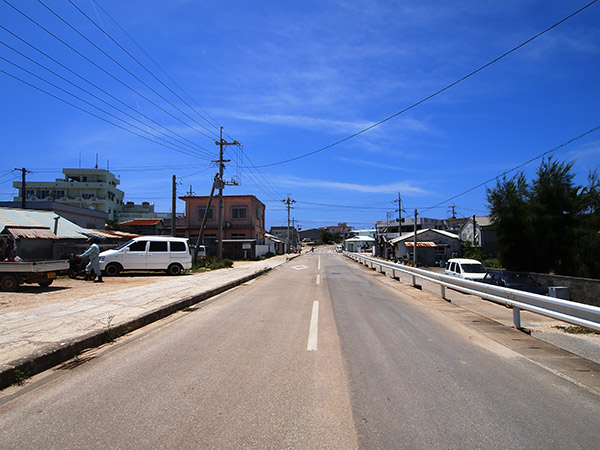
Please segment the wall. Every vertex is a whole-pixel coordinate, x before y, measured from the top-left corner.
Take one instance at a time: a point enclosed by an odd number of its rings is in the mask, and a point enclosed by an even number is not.
[[[569,287],[570,300],[581,303],[600,307],[600,280],[592,279],[570,277],[555,275],[540,274],[530,273],[533,279],[545,288],[555,286]]]

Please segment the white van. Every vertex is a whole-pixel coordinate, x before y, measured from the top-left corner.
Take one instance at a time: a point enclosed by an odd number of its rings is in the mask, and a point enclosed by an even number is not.
[[[140,236],[113,249],[101,252],[99,256],[100,269],[108,276],[114,276],[124,270],[164,270],[171,275],[178,275],[184,270],[192,268],[192,255],[187,239],[167,236]]]
[[[478,281],[483,279],[486,273],[485,267],[478,260],[468,259],[454,258],[447,261],[445,268],[445,274],[459,277],[464,279]]]

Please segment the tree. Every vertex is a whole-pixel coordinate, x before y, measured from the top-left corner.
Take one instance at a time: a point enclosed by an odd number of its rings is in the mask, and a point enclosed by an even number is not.
[[[530,187],[524,174],[520,173],[510,179],[504,178],[498,181],[496,188],[487,190],[487,198],[498,237],[501,250],[499,254],[500,261],[507,269],[540,272],[554,271],[559,274],[592,277],[600,277],[600,263],[598,259],[600,248],[600,180],[596,172],[590,173],[587,186],[582,187],[574,185],[573,163],[557,162],[550,158],[544,160],[536,172],[536,176]]]

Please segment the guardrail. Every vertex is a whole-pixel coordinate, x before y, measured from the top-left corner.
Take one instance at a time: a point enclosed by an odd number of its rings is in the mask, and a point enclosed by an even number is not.
[[[416,287],[418,278],[440,286],[440,296],[446,300],[446,287],[457,291],[478,296],[485,299],[509,306],[513,308],[513,323],[515,328],[520,329],[521,325],[520,311],[525,310],[597,331],[600,331],[600,307],[593,306],[555,298],[463,279],[394,263],[355,253],[344,252],[345,256],[371,268],[387,274],[386,268],[391,272],[391,278],[397,278],[396,273],[402,273],[412,276],[412,284]]]

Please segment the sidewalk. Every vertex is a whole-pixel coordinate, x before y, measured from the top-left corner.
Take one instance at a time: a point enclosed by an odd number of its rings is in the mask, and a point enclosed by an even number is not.
[[[102,345],[117,336],[144,326],[180,310],[246,282],[286,262],[286,254],[265,260],[243,264],[233,268],[172,277],[147,285],[125,288],[121,290],[97,294],[84,298],[72,299],[27,309],[0,314],[0,389],[7,387],[20,377],[33,375],[75,357],[85,349]]]

